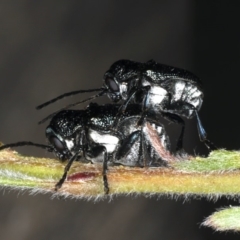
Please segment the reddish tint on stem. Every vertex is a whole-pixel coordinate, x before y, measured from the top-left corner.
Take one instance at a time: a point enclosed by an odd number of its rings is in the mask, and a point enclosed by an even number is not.
[[[76,173],[69,176],[67,178],[68,181],[72,181],[83,180],[88,180],[95,177],[98,174],[91,172],[78,172],[80,173]]]

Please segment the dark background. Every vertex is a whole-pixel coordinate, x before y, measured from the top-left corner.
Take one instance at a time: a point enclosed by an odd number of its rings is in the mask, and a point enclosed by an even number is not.
[[[122,58],[143,61],[154,59],[159,62],[187,69],[193,72],[203,80],[205,97],[200,114],[204,126],[210,139],[219,147],[230,149],[239,149],[239,135],[240,131],[238,110],[240,82],[238,78],[240,59],[239,5],[224,1],[193,1],[189,0],[177,1],[129,1],[125,0],[117,1],[104,0],[98,1],[61,0],[57,1],[34,1],[30,0],[6,1],[1,0],[0,5],[0,108],[1,115],[0,126],[0,138],[5,144],[22,140],[30,140],[45,144],[44,130],[46,125],[37,125],[38,121],[53,111],[69,103],[79,100],[81,96],[67,99],[41,111],[35,111],[35,106],[58,95],[71,90],[86,89],[101,86],[103,74],[113,62]],[[0,198],[0,239],[59,239],[116,239],[198,239],[239,239],[239,235],[230,233],[214,233],[211,229],[200,227],[200,223],[217,208],[239,203],[224,199],[214,202],[209,202],[204,199],[186,201],[182,199],[174,200],[168,199],[119,197],[110,202],[104,201],[95,203],[82,201],[50,199],[49,195],[39,195],[35,196],[2,190]],[[188,121],[184,144],[188,153],[207,154],[206,147],[198,140],[195,119]],[[47,156],[47,152],[29,147],[18,149],[21,153],[42,156]],[[180,128],[170,124],[169,131],[173,137],[172,142],[176,142],[176,137]],[[109,101],[105,98],[96,100],[101,103]]]

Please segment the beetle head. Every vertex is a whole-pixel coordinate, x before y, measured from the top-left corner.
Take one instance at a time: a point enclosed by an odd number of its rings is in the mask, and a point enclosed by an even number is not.
[[[69,110],[67,111],[63,111],[59,112],[56,116],[54,116],[49,125],[46,129],[46,136],[50,144],[53,148],[53,150],[56,155],[60,160],[64,161],[68,159],[77,152],[81,149],[83,142],[84,124],[84,111]]]
[[[112,101],[117,102],[121,100],[126,100],[131,87],[129,87],[135,84],[131,82],[135,82],[138,78],[139,72],[141,67],[141,63],[136,62],[128,60],[120,60],[114,63],[113,63],[109,70],[105,73],[104,78],[104,84],[106,89],[108,90],[107,93],[108,96]]]

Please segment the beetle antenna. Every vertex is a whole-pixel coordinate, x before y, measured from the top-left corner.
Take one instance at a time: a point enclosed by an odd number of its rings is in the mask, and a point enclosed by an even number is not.
[[[9,148],[23,146],[33,146],[42,148],[50,152],[54,151],[53,150],[53,147],[49,146],[50,145],[39,144],[28,141],[21,141],[23,142],[19,142],[7,144],[0,146],[0,151],[4,149]]]
[[[59,100],[66,97],[76,95],[80,93],[94,92],[98,91],[102,91],[103,89],[104,88],[100,88],[98,89],[94,89],[82,90],[74,91],[66,93],[63,94],[58,96],[58,97],[52,99],[36,107],[37,110],[39,110]]]
[[[55,115],[61,111],[66,110],[72,107],[74,107],[82,103],[87,102],[91,100],[95,99],[102,96],[106,94],[107,90],[105,88],[103,91],[86,99],[79,102],[78,102],[71,104],[67,105],[66,107],[62,108],[59,110],[55,112],[54,112],[46,117],[37,123],[40,124],[41,124],[45,122],[49,119],[50,119],[55,116]]]

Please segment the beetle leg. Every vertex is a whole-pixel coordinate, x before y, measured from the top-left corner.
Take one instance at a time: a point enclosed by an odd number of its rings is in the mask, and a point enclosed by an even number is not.
[[[71,157],[68,162],[66,166],[65,165],[64,173],[61,178],[55,186],[55,191],[56,191],[61,188],[63,183],[65,182],[67,175],[68,172],[73,162],[77,157],[79,153],[80,152],[76,152],[76,154]]]
[[[118,149],[116,153],[115,158],[117,160],[119,160],[123,158],[126,158],[127,154],[131,151],[132,147],[137,140],[141,137],[141,131],[139,130],[132,133],[126,138],[122,141],[121,145]],[[141,139],[140,142],[141,144]]]
[[[104,146],[103,148],[104,155],[103,166],[103,173],[102,171],[103,178],[104,190],[105,194],[108,194],[109,192],[109,186],[107,176],[108,165],[107,167],[108,159],[108,155],[107,150]]]
[[[181,132],[178,139],[176,149],[177,152],[179,152],[183,151],[183,138],[185,130],[185,123],[183,119],[177,115],[172,113],[166,112],[162,112],[162,116],[170,121],[181,125],[182,127]]]
[[[109,192],[109,187],[107,178],[108,162],[109,162],[108,155],[106,147],[105,147],[101,145],[96,145],[98,146],[93,147],[87,151],[83,152],[83,156],[87,159],[88,159],[86,155],[87,155],[91,158],[95,158],[95,159],[102,154],[103,155],[103,159],[102,164],[103,162],[103,169],[102,173],[103,179],[104,190],[105,194],[108,194]],[[101,160],[102,160],[102,156],[101,155]],[[101,161],[96,161],[99,162]]]
[[[116,129],[118,126],[121,115],[124,113],[128,105],[135,95],[137,91],[137,88],[135,87],[133,87],[130,92],[128,97],[120,107],[117,114],[114,122],[112,126],[112,129],[115,130],[116,130]]]
[[[196,109],[195,112],[197,120],[197,125],[200,141],[204,142],[204,143],[209,150],[215,150],[217,149],[215,145],[209,140],[207,138],[207,134],[204,128],[203,127],[197,111]]]
[[[142,111],[141,116],[137,124],[139,126],[140,126],[144,123],[143,122],[147,115],[147,112],[148,108],[147,108],[149,100],[149,91],[151,87],[152,86],[144,86],[146,87],[142,87],[141,90],[142,91],[143,91],[144,98],[142,107]]]
[[[197,121],[197,125],[200,141],[204,142],[204,143],[209,150],[215,150],[217,149],[215,145],[209,140],[207,138],[207,134],[202,124],[199,116],[198,113],[197,109],[192,105],[188,103],[184,103],[185,109],[183,110],[187,111],[191,110],[195,113]],[[178,112],[179,107],[181,104],[181,102],[176,102],[178,103],[173,104],[168,107],[167,111],[168,115],[169,113],[177,116],[177,115],[173,113]],[[165,112],[164,113],[165,115]]]

